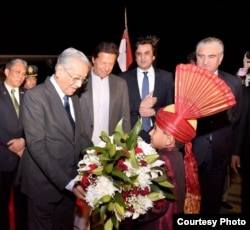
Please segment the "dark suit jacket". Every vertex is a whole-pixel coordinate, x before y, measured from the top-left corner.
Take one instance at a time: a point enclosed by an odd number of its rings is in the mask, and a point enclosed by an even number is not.
[[[67,113],[59,96],[48,77],[45,82],[33,88],[28,90],[24,98],[23,111],[23,122],[27,145],[27,147],[21,159],[21,190],[29,197],[33,199],[45,202],[56,202],[61,199],[66,185],[77,175],[77,164],[79,160],[81,150],[85,147],[93,144],[89,139],[85,138],[79,102],[79,99],[77,95],[71,97],[73,102],[75,113],[75,121],[76,127],[74,136],[72,129]]]
[[[236,148],[237,150],[235,154],[240,156],[242,157],[241,164],[247,165],[247,167],[249,167],[250,157],[249,153],[250,145],[250,87],[242,86],[243,92],[243,100],[242,111],[238,129],[239,129],[239,131],[237,137],[237,143]]]
[[[203,150],[208,148],[210,134],[212,133],[212,144],[214,152],[219,152],[217,166],[220,167],[228,163],[231,155],[236,151],[236,147],[237,133],[240,116],[242,105],[242,88],[240,80],[235,76],[225,72],[219,70],[218,76],[227,83],[227,84],[231,89],[236,99],[237,104],[230,109],[226,111],[221,112],[214,115],[198,119],[197,131],[196,137],[193,141],[193,151],[200,166],[206,159],[206,151]]]
[[[21,111],[18,119],[12,100],[3,82],[0,86],[0,142],[0,171],[5,171],[9,172],[14,170],[16,168],[19,161],[19,156],[12,152],[8,150],[7,142],[12,139],[24,137],[24,134],[21,122],[22,118]],[[25,89],[20,87],[19,91],[20,101],[20,111],[22,106]]]
[[[114,74],[109,74],[109,79],[110,100],[109,105],[110,105],[109,110],[109,135],[111,135],[115,128],[118,122],[123,118],[123,129],[126,133],[130,132],[131,127],[130,124],[129,103],[127,86],[125,81]],[[83,121],[85,125],[87,135],[91,138],[93,133],[94,123],[93,99],[92,82],[92,77],[90,71],[88,77],[89,80],[85,90],[80,96],[80,104],[82,113]]]
[[[174,87],[173,74],[170,72],[156,68],[154,68],[155,74],[155,85],[153,95],[153,96],[158,98],[157,102],[153,107],[156,112],[160,109],[158,108],[164,107],[167,105],[175,103],[174,102]],[[120,72],[119,76],[126,80],[128,86],[129,94],[130,111],[131,119],[131,126],[133,127],[140,117],[139,110],[141,99],[137,78],[137,68],[135,68],[121,73]],[[152,121],[154,124],[154,117],[152,117]]]

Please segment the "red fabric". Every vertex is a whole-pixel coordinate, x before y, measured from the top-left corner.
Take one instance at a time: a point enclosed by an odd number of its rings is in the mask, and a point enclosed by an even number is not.
[[[229,86],[215,74],[195,65],[189,64],[180,64],[176,66],[175,83],[175,98],[174,111],[170,112],[163,108],[158,111],[156,118],[156,124],[159,128],[172,135],[177,140],[185,144],[185,154],[184,159],[186,178],[186,196],[184,208],[184,213],[199,213],[200,205],[200,190],[198,178],[198,169],[194,155],[192,151],[192,147],[191,140],[195,137],[196,133],[195,128],[187,121],[192,119],[192,120],[217,113],[230,108],[237,102]]]
[[[128,33],[128,29],[126,27],[123,33],[119,48],[119,53],[120,53],[117,60],[121,70],[123,71],[121,72],[128,70],[129,66],[132,64],[133,60],[132,51],[130,43],[130,41]]]
[[[185,154],[184,159],[186,182],[186,198],[184,208],[184,213],[191,213],[195,214],[199,213],[200,209],[200,188],[198,178],[198,170],[195,158],[192,152],[192,147],[191,140],[195,137],[196,133],[195,129],[191,125],[188,121],[182,118],[179,114],[166,111],[162,108],[158,112],[156,118],[156,124],[159,128],[167,133],[171,134],[174,138],[180,142],[185,144]]]
[[[10,230],[15,230],[15,221],[14,208],[14,204],[13,197],[14,199],[13,194],[13,190],[11,189],[10,201],[9,205],[9,209],[10,223]]]

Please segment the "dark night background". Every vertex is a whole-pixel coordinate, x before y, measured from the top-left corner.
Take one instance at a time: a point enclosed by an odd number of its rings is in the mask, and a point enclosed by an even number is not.
[[[186,62],[186,57],[191,51],[195,50],[195,45],[199,40],[208,36],[216,36],[223,40],[225,47],[225,54],[221,69],[233,73],[242,65],[243,54],[250,49],[250,32],[249,34],[250,12],[248,2],[232,1],[228,2],[196,1],[186,1],[182,2],[178,1],[134,1],[132,2],[117,0],[115,1],[89,1],[62,3],[63,2],[29,2],[1,4],[1,31],[0,54],[46,54],[56,55],[66,48],[73,47],[80,49],[87,55],[91,55],[93,49],[98,42],[106,40],[112,41],[119,45],[124,28],[124,9],[126,6],[128,28],[131,44],[133,45],[137,37],[152,34],[156,35],[160,38],[158,50],[157,66],[167,70],[174,71],[176,64],[182,62]],[[117,65],[113,71],[118,71]]]

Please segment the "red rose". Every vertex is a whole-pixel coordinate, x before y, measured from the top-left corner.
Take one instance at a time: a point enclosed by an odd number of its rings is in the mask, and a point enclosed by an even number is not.
[[[91,168],[87,171],[88,174],[92,174],[93,170],[99,167],[95,164],[91,164],[87,167]]]

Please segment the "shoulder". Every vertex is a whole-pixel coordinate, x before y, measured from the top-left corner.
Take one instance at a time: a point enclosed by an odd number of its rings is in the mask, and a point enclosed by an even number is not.
[[[162,69],[158,68],[154,68],[155,74],[156,76],[160,76],[164,78],[173,79],[173,73],[169,71]]]
[[[241,84],[240,80],[237,76],[224,71],[219,70],[218,73],[219,77],[223,80],[228,84],[231,86],[241,86]]]
[[[126,83],[125,79],[124,79],[120,77],[118,76],[120,75],[110,74],[109,77],[110,80],[117,83],[124,84]]]
[[[136,75],[137,74],[137,70],[135,67],[134,69],[126,70],[128,71],[121,72],[118,74],[119,76],[125,78]]]

